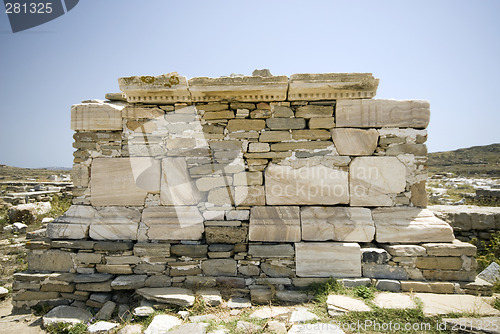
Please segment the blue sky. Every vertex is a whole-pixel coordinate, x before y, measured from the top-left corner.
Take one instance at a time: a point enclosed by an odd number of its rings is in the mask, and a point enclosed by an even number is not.
[[[498,105],[500,69],[500,0],[465,1],[456,0],[382,1],[254,1],[80,0],[79,4],[67,14],[45,24],[26,31],[12,34],[6,13],[0,13],[0,163],[22,167],[72,166],[72,132],[70,128],[70,106],[86,99],[104,99],[105,93],[118,91],[117,77],[134,75],[157,75],[175,71],[187,77],[204,76],[216,77],[233,73],[250,74],[256,68],[269,68],[274,75],[289,75],[297,73],[346,72],[372,72],[380,81],[377,98],[424,99],[431,102],[431,119],[428,144],[430,152],[441,151],[500,142],[500,114]]]

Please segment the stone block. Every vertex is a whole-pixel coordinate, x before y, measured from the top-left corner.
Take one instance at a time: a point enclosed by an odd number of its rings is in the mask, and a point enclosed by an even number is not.
[[[284,141],[291,140],[291,133],[288,131],[262,131],[260,134],[259,141],[268,143],[269,142],[280,142]]]
[[[124,265],[116,265],[100,264],[96,264],[96,270],[101,273],[117,274],[124,275],[132,274],[133,272],[131,266],[126,264]]]
[[[62,216],[58,217],[48,224],[46,232],[47,236],[52,239],[83,239],[88,237],[90,223],[100,216],[97,211],[92,206],[76,205],[72,205]]]
[[[476,246],[469,243],[463,242],[455,239],[452,243],[431,243],[421,244],[426,249],[427,255],[432,256],[455,256],[459,257],[463,255],[468,256],[476,256],[477,250]]]
[[[139,222],[141,219],[141,213],[138,211],[130,208],[120,207],[105,207],[99,211],[100,218],[93,221],[91,225],[89,234],[91,239],[98,240],[137,240],[137,233]]]
[[[101,282],[81,283],[77,283],[76,286],[76,290],[79,291],[103,292],[108,292],[112,291],[112,289],[111,284],[112,280],[108,280],[108,281]]]
[[[406,186],[406,169],[404,164],[394,157],[357,157],[350,163],[350,202],[351,206],[393,206],[393,201],[390,194],[397,194],[404,191]]]
[[[226,213],[226,219],[229,220],[237,220],[241,221],[245,220],[249,220],[250,211],[248,210],[231,210]],[[261,175],[263,174],[259,173],[257,173]]]
[[[317,242],[319,243],[295,243],[296,255],[296,275],[300,277],[361,277],[361,254],[359,244],[355,243]]]
[[[207,256],[208,246],[206,245],[191,245],[177,244],[171,246],[171,253],[180,257],[184,256],[192,258],[203,258]]]
[[[157,160],[146,157],[131,157],[129,158],[99,158],[93,159],[91,170],[91,202],[93,206],[107,206],[111,205],[124,206],[143,206],[147,193],[158,193],[160,189],[160,164]],[[113,175],[113,177],[108,176]]]
[[[179,157],[174,158],[166,158],[162,160],[161,184],[160,191],[160,198],[162,205],[175,205],[179,206],[188,205],[195,205],[199,203],[201,196],[198,190],[190,176],[187,166],[185,158]]]
[[[235,186],[235,205],[240,206],[245,206],[266,205],[266,199],[265,195],[264,186],[257,185],[255,186]]]
[[[248,254],[253,257],[258,258],[280,258],[289,257],[293,258],[295,254],[294,248],[290,244],[268,245],[254,245],[250,244],[248,250]]]
[[[146,275],[123,275],[115,278],[111,283],[111,287],[115,290],[132,290],[141,288],[145,286],[145,283],[148,276]]]
[[[330,141],[303,141],[299,142],[291,142],[275,143],[271,145],[271,151],[281,151],[302,150],[313,150],[326,149],[332,146],[334,144]]]
[[[399,292],[401,291],[401,284],[398,280],[378,279],[375,285],[376,289],[381,290],[379,291]]]
[[[155,207],[145,208],[142,215],[142,221],[148,228],[147,234],[149,239],[154,240],[200,240],[204,231],[203,218],[198,210],[196,206],[177,206],[173,207]]]
[[[78,252],[76,255],[76,261],[82,263],[91,264],[100,263],[102,260],[102,254],[92,253],[82,252]]]
[[[119,78],[118,80],[120,89],[124,92],[128,102],[135,103],[157,103],[162,104],[178,102],[184,102],[191,101],[191,95],[188,90],[186,77],[180,76],[175,72],[157,76],[135,76]]]
[[[170,244],[166,243],[153,243],[139,242],[134,245],[133,251],[135,256],[144,257],[170,257]]]
[[[371,248],[363,248],[361,249],[362,257],[362,262],[364,263],[368,263],[383,264],[388,262],[391,257],[386,250],[378,248],[373,248],[369,247]]]
[[[391,156],[396,156],[402,154],[413,154],[414,156],[427,157],[427,148],[425,144],[398,144],[390,146],[386,149],[386,155]]]
[[[183,307],[188,307],[194,305],[195,297],[191,290],[175,287],[167,287],[165,288],[145,288],[137,289],[136,293],[148,300],[156,301],[156,302],[168,304],[175,305]]]
[[[320,117],[310,118],[308,125],[309,125],[309,129],[331,129],[335,127],[335,121],[334,117],[324,117],[326,118]]]
[[[427,280],[436,281],[464,281],[471,282],[475,280],[476,275],[475,271],[455,270],[422,270],[423,277]]]
[[[340,155],[357,156],[369,156],[373,154],[377,146],[379,134],[377,130],[373,129],[366,130],[350,128],[335,128],[331,130],[331,135],[336,148]]]
[[[265,181],[266,203],[269,205],[317,205],[349,204],[348,172],[342,170],[328,167],[321,165],[296,168],[289,166],[283,166],[274,164],[270,164],[265,171]]]
[[[206,260],[202,262],[201,267],[203,272],[205,276],[236,276],[237,272],[237,268],[236,261],[231,259],[209,259],[211,260]]]
[[[75,187],[87,187],[89,183],[90,179],[90,171],[88,167],[81,164],[74,164],[71,173],[72,180]]]
[[[207,226],[205,229],[205,234],[206,240],[208,244],[215,244],[219,243],[230,244],[243,243],[247,242],[248,236],[248,228],[239,226]]]
[[[277,206],[273,207],[269,206],[259,206],[251,208],[250,216],[249,235],[249,241],[269,241],[292,242],[296,242],[301,240],[300,215],[299,207],[289,206]]]
[[[408,279],[408,275],[406,271],[403,267],[387,265],[388,264],[375,264],[371,263],[369,264],[363,264],[362,268],[363,272],[363,277],[366,277],[380,279],[403,280]]]
[[[229,107],[228,103],[209,103],[207,104],[198,104],[196,105],[196,109],[205,111],[205,112],[224,111],[228,110],[230,108]]]
[[[401,287],[402,291],[407,292],[424,292],[428,293],[451,294],[455,294],[455,286],[453,283],[445,282],[425,282],[405,281],[401,281]]]
[[[304,105],[306,106],[302,106],[298,107],[295,113],[295,116],[299,118],[300,117],[308,119],[310,118],[319,117],[332,117],[333,115],[334,107],[332,106],[310,105]]]
[[[454,240],[453,230],[447,223],[435,217],[431,210],[424,209],[399,207],[397,208],[379,208],[372,211],[373,218],[376,230],[375,240],[380,243],[410,243],[433,242],[450,242]]]
[[[309,241],[323,241],[332,240],[336,241],[369,242],[373,240],[375,229],[370,210],[366,208],[327,207],[326,207],[303,207],[301,211],[302,240]]]
[[[134,264],[133,265],[139,264],[137,263],[141,262],[141,258],[136,256],[128,255],[121,255],[119,256],[105,256],[105,263],[109,265]]]
[[[249,143],[248,150],[248,152],[266,152],[270,151],[270,147],[268,143],[264,143],[260,142],[261,143]]]
[[[417,207],[427,207],[428,201],[428,197],[426,191],[426,181],[420,181],[422,182],[415,183],[410,186],[411,197],[410,200],[413,205]]]
[[[289,130],[304,129],[306,126],[306,120],[303,118],[270,118],[265,121],[268,128],[272,130]]]
[[[73,105],[71,109],[71,129],[75,131],[81,131],[118,130],[122,130],[122,113],[123,105],[121,104],[107,103],[85,103],[81,104]]]
[[[163,118],[165,112],[159,108],[145,107],[138,106],[132,105],[128,105],[122,109],[122,117],[126,119],[152,119]]]
[[[406,257],[425,256],[426,254],[426,250],[424,247],[416,245],[381,245],[381,247],[385,249],[389,254],[395,257]]]
[[[416,267],[420,269],[431,269],[452,270],[461,270],[463,261],[460,257],[451,257],[447,256],[435,257],[427,256],[429,257],[418,257],[416,263]]]
[[[208,191],[214,188],[225,187],[233,184],[233,180],[231,176],[221,177],[223,176],[214,176],[212,177],[206,177],[198,178],[196,181],[196,185],[199,191]]]
[[[28,266],[28,270],[35,271],[45,271],[64,272],[68,272],[74,269],[74,263],[76,255],[71,252],[67,252],[59,250],[34,250],[29,252],[28,253],[27,258]]]
[[[292,269],[282,265],[276,265],[268,263],[262,263],[261,266],[262,272],[266,274],[269,277],[290,277],[294,275],[294,273]]]
[[[233,119],[228,121],[227,129],[229,132],[244,131],[260,131],[264,129],[266,125],[266,124],[265,120],[257,119]]]
[[[341,100],[337,101],[336,110],[336,121],[338,127],[346,127],[375,128],[389,127],[412,128],[423,129],[427,127],[430,117],[429,102],[416,100],[405,100],[401,101],[395,100],[379,100],[359,99],[357,100]]]
[[[203,117],[205,120],[212,120],[227,119],[231,119],[235,118],[234,112],[229,110],[222,110],[220,111],[205,112],[204,114]]]
[[[315,129],[317,130],[292,130],[292,139],[297,140],[315,140],[313,141],[320,140],[329,140],[331,139],[331,135],[329,131],[325,130],[319,130]]]

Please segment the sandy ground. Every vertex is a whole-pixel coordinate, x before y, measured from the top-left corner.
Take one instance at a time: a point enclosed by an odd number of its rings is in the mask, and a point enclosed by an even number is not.
[[[48,333],[41,328],[42,321],[40,316],[36,316],[30,313],[20,314],[13,314],[12,309],[11,298],[9,298],[0,300],[0,334],[43,334]]]

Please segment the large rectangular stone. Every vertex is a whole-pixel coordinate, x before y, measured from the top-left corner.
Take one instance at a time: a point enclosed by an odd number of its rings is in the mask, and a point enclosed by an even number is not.
[[[265,171],[265,181],[266,203],[269,205],[318,205],[349,204],[348,173],[345,171],[320,165],[308,167],[294,168],[290,166],[283,166],[274,164],[270,164]]]
[[[106,207],[99,211],[100,218],[92,222],[89,234],[92,239],[97,240],[137,240],[137,233],[139,222],[141,219],[141,213],[138,211],[130,208],[120,207]]]
[[[357,157],[350,163],[350,202],[351,206],[393,206],[393,200],[390,194],[397,194],[404,191],[406,187],[406,166],[394,157]]]
[[[300,215],[299,207],[293,206],[277,206],[273,207],[269,206],[260,206],[251,208],[250,216],[249,237],[249,241],[268,241],[291,242],[296,242],[301,240]]]
[[[372,155],[377,147],[379,134],[377,130],[373,129],[366,130],[349,128],[336,128],[331,130],[332,139],[339,154],[342,155],[355,156]]]
[[[447,223],[435,217],[432,211],[425,209],[402,207],[396,207],[392,208],[380,208],[372,210],[373,219],[375,224],[376,232],[375,240],[380,243],[411,243],[434,242],[450,242],[454,240],[453,230]]]
[[[160,163],[156,159],[145,157],[132,157],[128,158],[99,158],[93,159],[91,170],[91,202],[94,207],[111,205],[124,206],[143,206],[147,193],[158,193],[160,189]]]
[[[325,149],[331,146],[333,146],[333,142],[329,141],[302,141],[300,142],[289,142],[277,143],[271,144],[271,151],[281,151],[302,150],[314,150]]]
[[[239,119],[233,119],[228,121],[227,129],[229,132],[242,131],[259,131],[265,128],[266,124],[267,123],[263,120],[259,120]]]
[[[160,193],[160,198],[162,205],[177,205],[181,206],[186,205],[196,205],[200,201],[201,196],[189,173],[187,166],[186,159],[182,157],[177,157],[175,158],[166,158],[162,160],[161,182]]]
[[[123,105],[108,103],[84,103],[82,104],[73,105],[71,109],[71,129],[75,131],[87,131],[110,130],[122,130],[122,113]]]
[[[476,246],[467,242],[463,242],[455,239],[452,243],[427,243],[421,245],[427,250],[427,255],[432,256],[463,256],[461,255],[470,256],[476,256],[477,250]]]
[[[443,257],[445,256],[437,257],[430,256],[426,257],[418,257],[416,263],[416,267],[420,269],[430,269],[451,270],[458,270],[462,268],[463,260],[459,257]]]
[[[297,117],[307,118],[322,117],[332,117],[333,115],[334,107],[332,106],[310,105],[305,105],[307,106],[302,106],[297,108],[295,115]]]
[[[135,256],[146,257],[170,257],[170,244],[166,243],[151,243],[141,242],[135,244],[133,250]]]
[[[296,257],[296,274],[300,277],[361,277],[361,252],[359,244],[355,243],[345,243],[324,242],[320,243],[295,243]]]
[[[349,242],[369,242],[373,241],[375,230],[374,224],[370,210],[366,208],[328,207],[303,207],[301,211],[302,240],[306,241],[325,241],[329,240]]]
[[[279,142],[291,140],[291,135],[289,131],[262,131],[260,134],[259,141],[262,142]]]
[[[91,206],[79,205],[72,205],[62,216],[58,217],[48,224],[46,233],[48,238],[55,239],[83,239],[88,237],[90,224],[97,218],[101,217],[100,216],[96,209]]]
[[[354,127],[369,128],[373,127],[377,128],[388,127],[415,128],[426,128],[429,122],[430,115],[429,102],[417,100],[382,100],[359,99],[355,100],[341,100],[337,101],[336,110],[336,121],[338,127]]]
[[[251,257],[260,258],[275,258],[294,257],[295,252],[293,248],[290,244],[266,245],[254,245],[250,244],[248,247],[248,253]]]
[[[201,214],[196,206],[176,206],[174,207],[155,207],[145,208],[142,215],[142,222],[148,227],[147,236],[152,240],[200,240],[204,231],[203,218]]]
[[[266,126],[272,130],[277,130],[304,129],[306,125],[306,120],[303,118],[270,118],[266,120]]]
[[[57,250],[34,250],[29,252],[28,253],[27,258],[28,266],[28,270],[35,271],[46,271],[65,272],[69,272],[74,268],[75,264],[74,264],[76,255],[74,253]]]

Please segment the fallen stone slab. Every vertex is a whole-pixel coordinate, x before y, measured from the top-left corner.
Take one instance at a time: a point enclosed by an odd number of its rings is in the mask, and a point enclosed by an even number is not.
[[[339,328],[339,326],[335,324],[323,323],[316,323],[314,324],[302,324],[298,325],[298,324],[292,326],[288,333],[289,334],[345,334],[345,332]]]
[[[329,295],[327,300],[328,312],[331,316],[336,316],[341,315],[347,312],[355,311],[360,312],[366,312],[371,311],[371,308],[364,303],[364,301],[347,296],[341,295]]]
[[[278,306],[274,307],[270,306],[267,306],[260,308],[252,313],[249,318],[253,318],[266,319],[273,318],[283,314],[286,314],[292,312],[291,308],[286,307],[282,307]]]
[[[92,318],[92,314],[85,310],[77,307],[69,306],[61,305],[63,306],[58,306],[53,309],[45,315],[44,315],[42,319],[44,328],[50,325],[60,323],[67,323],[71,324],[84,323],[88,321]]]
[[[109,331],[118,326],[120,325],[118,324],[105,321],[99,321],[89,326],[87,329],[89,333],[104,333]]]
[[[500,317],[493,317],[471,318],[463,317],[461,318],[442,318],[442,324],[443,322],[442,329],[444,330],[459,331],[463,332],[470,331],[470,333],[479,333],[500,334]]]
[[[117,334],[141,334],[143,330],[142,329],[142,325],[138,324],[133,324],[135,325],[127,325],[118,331]]]
[[[144,332],[144,334],[156,334],[165,333],[171,329],[182,324],[181,320],[174,316],[163,314],[162,315],[158,315],[154,317],[152,321],[148,327]]]
[[[164,288],[143,288],[136,290],[136,293],[149,300],[157,301],[157,302],[185,307],[192,306],[195,300],[195,297],[191,290],[182,288],[174,287],[168,287]]]
[[[268,330],[272,332],[270,333],[285,334],[287,333],[286,326],[284,323],[277,321],[268,321],[266,329]]]
[[[234,297],[229,300],[226,302],[227,307],[234,309],[243,308],[249,308],[251,307],[251,303],[249,299],[247,298],[238,297]]]
[[[316,320],[320,318],[314,314],[308,310],[309,309],[302,307],[300,307],[295,310],[292,313],[289,320],[290,323],[303,323],[307,321]]]
[[[373,302],[377,307],[391,309],[403,309],[416,308],[417,306],[413,300],[410,295],[401,293],[377,293],[374,298]]]
[[[425,315],[433,316],[434,315],[440,315],[452,313],[470,313],[481,316],[496,315],[494,316],[500,315],[500,312],[487,303],[480,297],[469,295],[447,295],[427,293],[416,293],[415,296],[421,300],[423,304],[423,311]]]

